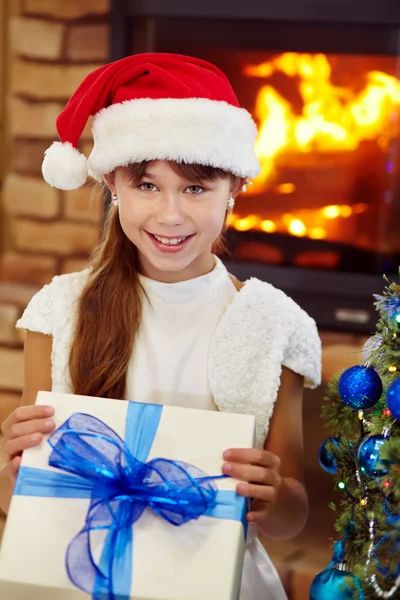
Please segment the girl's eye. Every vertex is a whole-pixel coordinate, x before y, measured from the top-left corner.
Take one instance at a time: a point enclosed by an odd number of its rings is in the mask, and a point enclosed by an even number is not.
[[[193,185],[188,187],[187,187],[185,191],[186,191],[190,194],[194,195],[198,195],[205,191],[205,188],[202,187],[197,185]],[[147,192],[152,192],[157,190],[158,189],[156,185],[149,182],[144,182],[146,183],[143,183],[138,186],[142,191]]]
[[[146,192],[151,192],[157,189],[155,185],[151,183],[143,183],[139,185],[139,189]]]
[[[197,195],[205,191],[206,190],[202,187],[197,185],[192,185],[187,188],[190,194]]]

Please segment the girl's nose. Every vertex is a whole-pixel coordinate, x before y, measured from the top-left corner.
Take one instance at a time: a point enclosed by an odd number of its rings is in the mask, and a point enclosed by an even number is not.
[[[172,226],[181,224],[183,221],[183,211],[182,202],[177,195],[173,195],[172,194],[162,198],[159,207],[157,215],[157,219],[158,223]]]

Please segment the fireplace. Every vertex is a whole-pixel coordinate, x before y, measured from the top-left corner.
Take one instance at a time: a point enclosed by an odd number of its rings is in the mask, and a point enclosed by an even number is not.
[[[351,6],[335,0],[304,1],[283,0],[279,3],[253,0],[237,5],[217,0],[194,3],[172,0],[167,3],[155,0],[145,1],[113,1],[112,60],[133,52],[156,51],[187,53],[212,61],[223,69],[231,80],[243,106],[253,114],[259,129],[256,151],[262,165],[262,172],[238,199],[227,229],[228,267],[242,280],[252,275],[271,282],[287,292],[316,319],[320,327],[371,332],[375,320],[371,295],[383,288],[381,274],[395,275],[400,260],[400,3],[380,0],[369,4],[353,2]]]

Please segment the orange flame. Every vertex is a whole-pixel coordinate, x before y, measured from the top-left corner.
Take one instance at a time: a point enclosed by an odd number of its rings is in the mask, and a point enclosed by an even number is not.
[[[360,214],[366,211],[369,207],[364,203],[350,205],[329,205],[316,209],[302,209],[296,210],[294,214],[284,212],[280,214],[273,219],[263,219],[259,216],[254,214],[243,216],[236,214],[229,215],[228,226],[239,231],[243,231],[256,230],[271,234],[274,233],[289,234],[298,237],[308,237],[312,239],[322,239],[329,238],[332,231],[332,224],[334,221],[339,229],[343,219],[349,218],[352,214]]]
[[[349,89],[334,85],[331,80],[332,70],[327,57],[322,54],[313,55],[309,54],[285,53],[270,61],[245,67],[245,74],[250,77],[266,78],[277,72],[300,79],[299,90],[303,103],[302,114],[296,114],[291,104],[281,96],[279,92],[270,85],[263,85],[258,92],[253,116],[259,122],[259,133],[256,143],[255,149],[263,171],[254,181],[248,192],[255,195],[263,189],[273,173],[275,168],[276,157],[285,152],[294,151],[304,153],[316,152],[351,151],[356,149],[362,140],[373,139],[381,140],[390,137],[390,118],[395,105],[400,105],[400,82],[394,77],[382,72],[372,71],[367,74],[367,80],[364,89],[357,93]]]

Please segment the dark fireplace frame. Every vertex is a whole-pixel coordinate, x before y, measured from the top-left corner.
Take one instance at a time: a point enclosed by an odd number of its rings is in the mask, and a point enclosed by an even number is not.
[[[132,37],[134,19],[212,19],[219,23],[225,20],[240,28],[242,21],[253,22],[259,29],[264,21],[276,22],[276,27],[289,28],[297,23],[324,27],[324,51],[337,51],[344,46],[349,52],[356,51],[353,34],[361,29],[366,32],[363,42],[368,45],[371,37],[378,46],[384,44],[383,53],[400,53],[400,0],[303,0],[249,0],[244,1],[234,0],[111,0],[111,31],[110,60],[118,60],[130,54],[133,42]],[[354,274],[339,272],[329,272],[284,266],[272,266],[227,260],[226,264],[232,273],[244,281],[251,275],[270,282],[286,292],[314,317],[320,329],[353,331],[368,334],[375,330],[376,315],[372,302],[372,295],[381,291],[385,283],[380,275]],[[333,30],[335,25],[346,26],[348,35],[338,41]],[[379,52],[372,39],[370,52]]]

